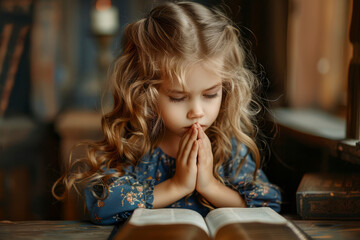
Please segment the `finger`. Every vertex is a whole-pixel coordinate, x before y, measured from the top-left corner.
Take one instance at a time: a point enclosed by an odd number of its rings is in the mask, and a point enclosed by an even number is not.
[[[202,127],[201,126],[200,124],[199,127],[199,137],[200,139],[204,139],[206,135],[205,134]]]
[[[193,131],[194,127],[192,127],[187,131],[186,131],[184,135],[182,137],[180,142],[182,143],[187,142]]]
[[[201,128],[200,133],[199,132],[200,137],[203,141],[204,147],[212,148],[211,147],[211,143],[209,138],[206,134],[204,130]]]
[[[182,138],[179,144],[180,145],[179,148],[178,152],[181,154],[183,151],[185,147],[189,140],[189,139],[194,132],[194,128],[192,125],[191,129],[189,129]]]
[[[189,166],[196,165],[197,157],[198,155],[199,145],[198,141],[194,141],[194,142],[191,149],[188,160],[188,164]]]
[[[188,141],[185,146],[184,151],[183,149],[182,156],[186,159],[187,159],[189,155],[193,145],[194,141],[196,141],[197,136],[198,134],[198,130],[195,128],[190,137]]]
[[[201,125],[198,123],[195,124],[195,125],[198,130],[198,134],[197,139],[200,139],[200,137]]]
[[[197,140],[198,146],[198,165],[201,161],[202,162],[203,157],[205,152],[204,149],[204,145],[203,145],[204,143],[202,139],[198,139],[200,140]]]

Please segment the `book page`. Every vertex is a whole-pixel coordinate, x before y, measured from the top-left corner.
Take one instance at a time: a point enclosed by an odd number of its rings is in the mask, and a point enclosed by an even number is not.
[[[130,219],[129,223],[135,225],[141,226],[146,225],[161,224],[165,225],[170,224],[190,224],[195,225],[199,227],[204,230],[208,235],[209,233],[207,226],[203,218],[200,214],[195,211],[187,209],[169,208],[156,209],[152,209],[138,208],[134,212]]]
[[[205,220],[208,226],[211,236],[215,236],[215,234],[221,227],[231,223],[239,223],[256,222],[276,224],[286,224],[287,220],[283,217],[270,208],[268,207],[261,207],[259,208],[220,208],[212,210],[206,217]]]

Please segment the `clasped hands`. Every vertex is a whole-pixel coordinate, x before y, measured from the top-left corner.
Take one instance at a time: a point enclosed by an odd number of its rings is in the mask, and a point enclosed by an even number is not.
[[[183,136],[179,144],[179,148],[176,161],[176,171],[171,181],[175,184],[178,189],[186,195],[193,192],[195,190],[203,195],[208,191],[216,180],[213,174],[213,156],[211,147],[211,143],[209,139],[202,128],[199,123],[195,123]]]

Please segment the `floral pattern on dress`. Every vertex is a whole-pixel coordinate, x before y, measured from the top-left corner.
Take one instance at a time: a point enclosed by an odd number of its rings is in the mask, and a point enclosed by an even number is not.
[[[85,196],[86,202],[92,221],[97,224],[112,224],[125,221],[130,217],[134,209],[139,208],[152,208],[154,186],[172,177],[175,173],[176,159],[165,154],[160,148],[156,148],[153,153],[145,156],[136,167],[131,166],[125,169],[125,175],[120,177],[111,179],[108,198],[100,200],[94,195],[89,187],[85,191]],[[232,156],[220,166],[218,172],[223,179],[226,186],[238,192],[243,197],[246,202],[248,207],[260,207],[267,206],[272,208],[276,211],[280,212],[281,196],[278,187],[270,183],[262,170],[258,170],[256,174],[256,180],[254,181],[253,173],[255,168],[255,164],[250,155],[243,159],[247,150],[244,144],[239,154],[236,154],[237,144],[233,138]],[[167,207],[178,208],[186,208],[195,210],[205,217],[209,210],[198,201],[198,192],[194,193],[171,204]],[[242,161],[246,161],[238,173],[237,168]],[[115,169],[107,169],[108,174],[115,172]]]

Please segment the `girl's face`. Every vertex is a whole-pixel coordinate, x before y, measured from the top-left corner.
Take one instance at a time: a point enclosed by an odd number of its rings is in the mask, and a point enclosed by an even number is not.
[[[160,114],[164,122],[166,129],[165,136],[170,137],[182,137],[185,132],[195,123],[199,123],[203,127],[204,131],[211,126],[216,119],[218,115],[221,104],[222,94],[222,80],[214,71],[216,65],[209,63],[198,63],[191,67],[186,76],[184,89],[177,81],[164,80],[159,89],[159,99],[158,99]]]

